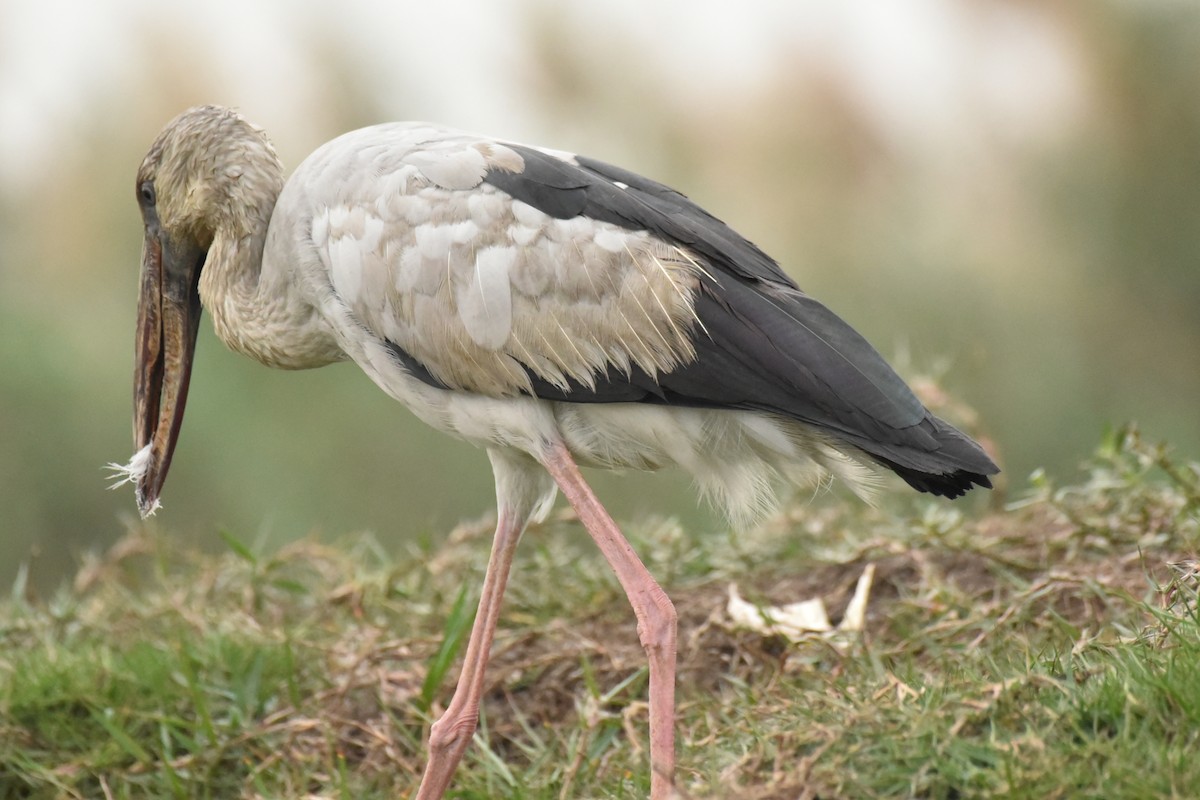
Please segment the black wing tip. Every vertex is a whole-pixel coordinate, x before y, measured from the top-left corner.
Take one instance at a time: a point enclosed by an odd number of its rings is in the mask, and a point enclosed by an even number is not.
[[[910,486],[920,492],[953,499],[960,497],[977,486],[988,489],[994,487],[988,474],[997,474],[999,469],[987,474],[962,470],[944,474],[927,473],[890,463],[886,465],[895,472]]]
[[[977,442],[942,420],[929,413],[927,419],[940,446],[936,451],[923,453],[916,457],[914,453],[894,450],[886,454],[874,453],[873,458],[894,472],[910,486],[918,491],[952,499],[960,497],[977,486],[988,489],[994,488],[990,476],[1000,473],[999,467]]]
[[[917,491],[951,499],[960,497],[977,486],[988,489],[994,488],[990,476],[1000,473],[999,467],[986,451],[974,440],[950,424],[926,411],[926,418],[921,427],[937,441],[935,451],[922,453],[916,458],[912,452],[894,451],[873,455],[877,460],[892,470]]]

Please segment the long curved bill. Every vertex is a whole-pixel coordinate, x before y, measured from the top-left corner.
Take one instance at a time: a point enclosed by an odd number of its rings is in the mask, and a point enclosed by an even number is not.
[[[206,254],[200,247],[190,243],[179,245],[160,233],[148,230],[143,247],[134,379],[134,406],[133,429],[136,453],[127,465],[114,467],[119,484],[134,482],[139,510],[144,518],[156,510],[182,424],[201,312],[198,289],[198,277]]]

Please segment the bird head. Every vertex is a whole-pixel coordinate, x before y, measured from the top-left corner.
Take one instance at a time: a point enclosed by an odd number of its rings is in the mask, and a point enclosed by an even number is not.
[[[136,483],[137,503],[144,516],[156,508],[181,427],[201,313],[199,280],[215,236],[226,236],[236,240],[257,224],[265,227],[270,210],[248,200],[262,191],[264,180],[278,183],[280,170],[275,153],[262,131],[229,109],[205,105],[187,110],[167,125],[150,148],[137,173],[136,194],[144,226],[134,385],[134,437],[137,456],[124,473]]]

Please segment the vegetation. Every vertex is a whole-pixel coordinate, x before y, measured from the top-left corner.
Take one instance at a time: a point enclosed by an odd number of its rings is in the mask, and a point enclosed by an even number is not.
[[[191,104],[212,102],[236,106],[270,133],[288,170],[327,139],[364,123],[423,118],[593,155],[673,184],[775,256],[801,286],[855,325],[906,376],[933,371],[977,409],[1007,474],[1019,482],[1039,466],[1058,481],[1079,481],[1077,466],[1108,421],[1132,419],[1192,457],[1200,457],[1199,353],[1200,241],[1200,3],[1111,1],[928,3],[908,12],[840,3],[747,4],[720,16],[684,3],[562,3],[522,0],[482,4],[470,15],[440,3],[384,4],[270,3],[251,14],[240,4],[172,4],[152,15],[125,4],[97,16],[55,15],[34,26],[44,2],[18,0],[0,30],[0,123],[0,330],[0,586],[28,563],[28,582],[45,593],[75,572],[80,550],[111,547],[133,507],[128,493],[106,492],[101,465],[130,457],[131,374],[141,226],[133,197],[133,173],[162,124]],[[204,321],[184,427],[164,502],[171,535],[204,543],[222,526],[271,551],[296,538],[372,530],[388,552],[491,507],[493,482],[482,454],[423,426],[349,364],[305,373],[274,372],[225,350]],[[615,481],[596,487],[619,519],[693,508],[685,481]],[[681,516],[688,529],[708,529],[713,521]]]
[[[680,789],[685,797],[793,798],[888,797],[1187,797],[1200,782],[1200,634],[1196,550],[1200,535],[1200,464],[1181,463],[1126,428],[1104,442],[1081,485],[1059,487],[1036,475],[1021,500],[975,518],[944,502],[890,499],[879,509],[820,497],[743,536],[691,537],[671,521],[647,522],[631,530],[637,546],[681,610],[679,702]],[[20,580],[0,611],[0,798],[99,797],[408,797],[419,778],[428,723],[448,699],[488,548],[490,523],[484,520],[394,559],[366,538],[331,547],[308,540],[265,555],[225,533],[228,550],[216,557],[182,549],[179,541],[138,526],[109,551],[86,562],[70,586],[46,600],[30,600]],[[647,790],[644,660],[624,598],[572,519],[562,516],[528,534],[519,557],[496,644],[480,732],[457,777],[453,796],[464,798],[644,797]],[[724,611],[729,583],[764,606],[820,596],[837,619],[866,564],[877,570],[863,635],[818,636],[796,643],[732,627]]]

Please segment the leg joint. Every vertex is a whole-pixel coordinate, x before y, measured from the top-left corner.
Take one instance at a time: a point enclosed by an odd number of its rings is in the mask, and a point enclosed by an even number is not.
[[[674,653],[676,643],[678,615],[674,605],[665,592],[656,583],[643,597],[647,602],[639,603],[635,610],[638,620],[638,632],[641,643],[648,652],[665,650]]]
[[[456,713],[450,710],[430,726],[429,747],[432,752],[436,752],[463,748],[473,735],[478,725],[478,710],[469,710]]]

